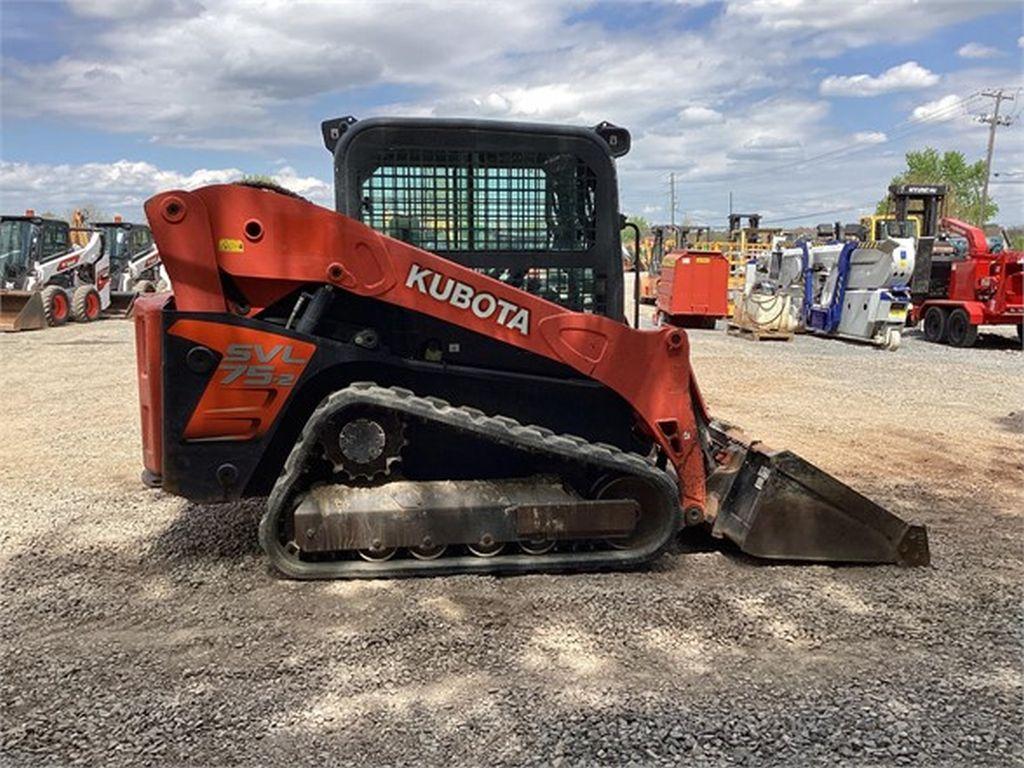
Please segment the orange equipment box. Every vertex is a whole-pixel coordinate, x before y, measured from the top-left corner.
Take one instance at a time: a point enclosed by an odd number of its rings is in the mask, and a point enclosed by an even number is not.
[[[713,328],[716,320],[725,317],[728,311],[729,261],[721,252],[684,250],[670,253],[665,256],[658,285],[657,314],[661,322],[681,327],[696,327]]]

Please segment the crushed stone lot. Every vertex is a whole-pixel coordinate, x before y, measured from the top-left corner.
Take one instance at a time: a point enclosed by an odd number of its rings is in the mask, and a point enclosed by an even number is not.
[[[13,766],[86,765],[566,765],[1019,765],[1024,763],[1024,585],[1024,357],[1011,334],[985,336],[975,350],[930,345],[912,334],[897,353],[813,337],[757,344],[716,331],[691,332],[693,362],[711,412],[775,446],[792,448],[902,516],[929,525],[932,568],[765,565],[712,550],[669,555],[648,571],[619,574],[317,583],[286,582],[269,573],[255,539],[260,501],[201,508],[142,485],[132,323],[105,321],[0,337],[0,764]]]

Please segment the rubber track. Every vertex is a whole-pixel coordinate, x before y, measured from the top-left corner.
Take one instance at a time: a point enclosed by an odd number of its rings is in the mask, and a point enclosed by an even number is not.
[[[259,541],[274,567],[287,577],[301,579],[376,578],[467,573],[542,573],[621,569],[649,562],[659,557],[675,536],[679,523],[677,487],[671,477],[638,455],[601,443],[592,444],[580,437],[556,434],[544,427],[523,425],[507,416],[488,416],[474,408],[453,406],[435,397],[419,397],[407,389],[381,387],[372,383],[356,383],[327,397],[312,414],[273,488],[259,530]],[[662,535],[643,549],[584,552],[554,552],[543,555],[510,554],[487,558],[472,556],[443,556],[435,560],[395,559],[375,564],[359,560],[305,561],[287,551],[280,539],[281,521],[294,509],[296,497],[307,489],[302,486],[303,468],[316,449],[320,429],[333,414],[356,405],[372,405],[433,422],[515,448],[587,464],[609,474],[638,476],[660,490],[665,507],[661,512],[667,521]]]

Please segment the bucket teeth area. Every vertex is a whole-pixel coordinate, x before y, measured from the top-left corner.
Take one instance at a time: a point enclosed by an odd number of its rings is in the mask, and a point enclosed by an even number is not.
[[[729,538],[744,552],[757,557],[778,560],[860,563],[884,563],[912,566],[928,565],[931,559],[925,527],[908,523],[829,474],[789,451],[775,451],[759,443],[748,443],[738,431],[714,422],[711,426],[712,443],[725,460],[709,479],[708,488],[716,513],[713,529],[714,536]]]

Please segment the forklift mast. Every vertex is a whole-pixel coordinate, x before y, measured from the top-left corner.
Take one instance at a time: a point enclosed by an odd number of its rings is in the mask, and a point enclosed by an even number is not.
[[[742,223],[745,218],[748,222],[748,227],[754,229],[760,228],[761,214],[752,214],[730,213],[728,218],[729,220],[729,229],[730,233],[737,232],[743,228]]]
[[[951,254],[935,252],[935,244],[940,222],[945,214],[947,190],[946,185],[910,184],[889,186],[890,200],[895,218],[900,221],[918,219],[919,229],[914,270],[911,282],[912,301],[917,305],[929,297],[944,296],[948,285],[951,266]]]

